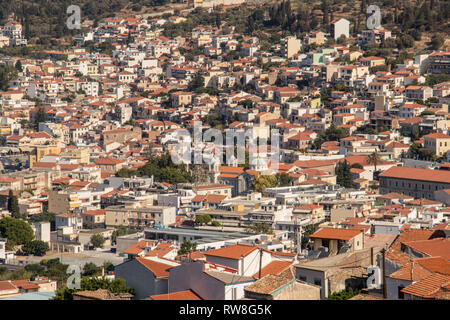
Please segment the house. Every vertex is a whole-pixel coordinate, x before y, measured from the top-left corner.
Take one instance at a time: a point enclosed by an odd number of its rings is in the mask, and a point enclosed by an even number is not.
[[[423,135],[424,141],[423,146],[427,149],[433,152],[436,156],[440,157],[442,156],[446,156],[448,151],[450,150],[450,135],[445,134],[437,132],[426,135],[424,137]]]
[[[434,200],[435,191],[446,189],[450,189],[450,173],[445,170],[436,170],[416,168],[402,167],[395,166],[383,172],[379,175],[380,187],[380,193],[384,194],[392,192],[397,192],[417,198],[424,198]]]
[[[55,226],[56,228],[63,227],[71,227],[75,230],[80,229],[82,229],[83,225],[83,219],[80,214],[72,213],[64,213],[60,214],[55,215]]]
[[[97,227],[103,227],[105,223],[105,210],[103,209],[98,209],[96,210],[88,210],[81,213],[80,214],[83,220],[83,226],[89,226],[90,228]]]
[[[234,270],[225,266],[207,261],[196,261],[183,264],[177,267],[171,268],[169,272],[170,286],[170,294],[189,290],[193,292],[204,300],[238,300],[244,298],[244,288],[252,283],[256,280],[250,276],[240,275]]]
[[[348,252],[333,256],[298,263],[294,265],[296,272],[296,278],[301,281],[307,284],[311,284],[320,287],[320,299],[324,300],[334,292],[344,290],[349,286],[356,288],[361,288],[366,286],[366,278],[367,280],[366,268],[371,265],[379,254],[381,248],[377,248],[373,250],[373,256],[370,249],[366,249],[352,252]]]
[[[409,295],[421,297],[432,296],[431,292],[423,291],[419,293],[417,289],[421,281],[437,273],[446,276],[450,276],[450,262],[440,257],[428,257],[424,258],[412,259],[407,263],[398,270],[390,274],[386,278],[386,285],[387,299],[392,300],[413,299],[413,297],[406,296]]]
[[[135,291],[134,299],[142,299],[153,295],[164,294],[168,292],[169,288],[168,284],[169,276],[169,270],[181,264],[171,260],[163,259],[156,257],[138,257],[115,266],[115,278],[120,278],[124,279],[127,286],[131,286]]]
[[[330,228],[321,228],[310,236],[313,242],[313,246],[314,250],[318,251],[320,247],[328,248],[328,252],[333,255],[334,254],[338,254],[340,250],[344,247],[349,247],[351,251],[360,250],[364,249],[364,238],[363,233],[359,230],[344,229]]]
[[[340,36],[344,35],[347,38],[349,38],[349,31],[350,23],[347,19],[340,18],[332,21],[331,20],[330,27],[330,31],[331,37],[335,39],[336,41]]]
[[[405,95],[408,99],[425,101],[433,96],[433,89],[429,87],[423,86],[419,86],[411,85],[405,88]]]
[[[312,284],[308,284],[297,279],[295,273],[295,268],[292,267],[287,269],[278,275],[270,274],[251,284],[244,289],[246,299],[265,300],[320,300],[321,287]]]

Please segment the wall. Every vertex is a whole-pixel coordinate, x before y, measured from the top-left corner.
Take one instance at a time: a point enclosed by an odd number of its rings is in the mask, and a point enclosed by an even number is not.
[[[405,280],[395,279],[388,277],[386,277],[386,287],[387,299],[390,300],[399,300],[398,293],[398,287],[401,286],[406,287],[412,284],[412,282],[410,281]]]
[[[196,261],[198,262],[187,263],[170,269],[169,284],[169,288],[170,292],[176,292],[191,289],[205,300],[225,300],[225,291],[224,284],[220,281],[210,276],[203,272],[203,261]]]
[[[115,267],[115,278],[121,278],[125,280],[127,286],[132,286],[135,290],[135,294],[134,299],[142,299],[147,297],[151,295],[160,294],[164,294],[168,292],[168,283],[167,279],[155,279],[155,278],[152,272],[136,260],[132,260],[121,264]]]
[[[278,293],[276,293],[273,297],[274,300],[320,300],[321,298],[320,294],[321,290],[321,287],[312,285],[308,285],[297,281],[292,283]]]
[[[323,271],[317,270],[308,269],[300,267],[296,267],[296,278],[299,280],[304,282],[308,284],[313,284],[320,287],[321,288],[320,293],[320,299],[325,299],[327,296],[327,292],[328,286],[326,282],[325,281],[325,274]],[[320,280],[320,285],[319,283]]]

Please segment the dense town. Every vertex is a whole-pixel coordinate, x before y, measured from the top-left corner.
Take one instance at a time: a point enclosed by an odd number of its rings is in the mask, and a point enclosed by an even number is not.
[[[0,300],[384,300],[450,300],[450,53],[445,40],[435,50],[396,50],[402,60],[395,63],[366,49],[396,40],[396,35],[382,26],[353,35],[351,22],[340,16],[330,20],[328,30],[314,30],[303,36],[288,35],[271,44],[240,33],[225,20],[213,25],[198,25],[182,36],[166,37],[164,31],[186,21],[186,16],[179,13],[148,16],[110,17],[74,36],[70,49],[42,51],[40,57],[0,55]],[[24,26],[13,17],[0,28],[0,48],[30,48],[24,35]],[[194,5],[211,14],[218,8],[210,2],[195,0]],[[266,144],[250,144],[246,136]]]

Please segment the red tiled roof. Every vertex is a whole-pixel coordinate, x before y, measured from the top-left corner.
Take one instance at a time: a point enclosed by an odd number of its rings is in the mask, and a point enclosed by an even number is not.
[[[148,259],[142,257],[138,257],[135,259],[153,273],[155,277],[164,277],[169,276],[169,271],[173,266],[156,261]]]
[[[235,244],[237,245],[233,245],[218,249],[212,249],[204,253],[205,256],[213,256],[225,258],[230,259],[238,260],[242,257],[245,257],[251,253],[255,250],[259,250],[257,246],[252,246],[240,244]]]
[[[149,297],[152,300],[204,300],[194,292],[193,291],[189,289],[189,290],[180,291],[167,294],[153,295]]]
[[[277,275],[279,274],[291,266],[294,262],[295,261],[288,261],[274,260],[267,265],[261,269],[261,278],[269,274]],[[259,279],[259,271],[252,276],[255,278]]]
[[[416,168],[402,167],[394,166],[380,174],[380,177],[386,177],[413,180],[428,181],[446,183],[450,183],[450,171],[442,170],[436,170]]]
[[[436,257],[438,256],[450,261],[450,239],[440,238],[436,238],[429,240],[424,240],[405,242],[403,244],[415,250],[423,253],[427,255]]]
[[[446,289],[450,287],[450,276],[444,275],[437,273],[435,273],[401,290],[403,292],[412,295],[424,298],[434,298],[434,295],[440,291],[442,287],[446,287]],[[448,298],[448,291],[447,293],[447,300]]]
[[[339,240],[343,240],[347,241],[351,239],[360,234],[361,234],[361,231],[357,230],[344,229],[330,228],[322,228],[317,231],[314,234],[310,235],[310,238],[328,239]]]

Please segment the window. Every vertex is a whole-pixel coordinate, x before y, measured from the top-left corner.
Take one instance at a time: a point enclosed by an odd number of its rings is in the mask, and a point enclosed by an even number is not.
[[[404,299],[404,294],[401,290],[405,287],[403,286],[399,286],[398,289],[398,299]]]
[[[322,280],[318,278],[314,278],[314,284],[320,286],[322,285],[321,281]]]
[[[305,282],[306,282],[307,278],[304,276],[299,276],[299,280]]]

